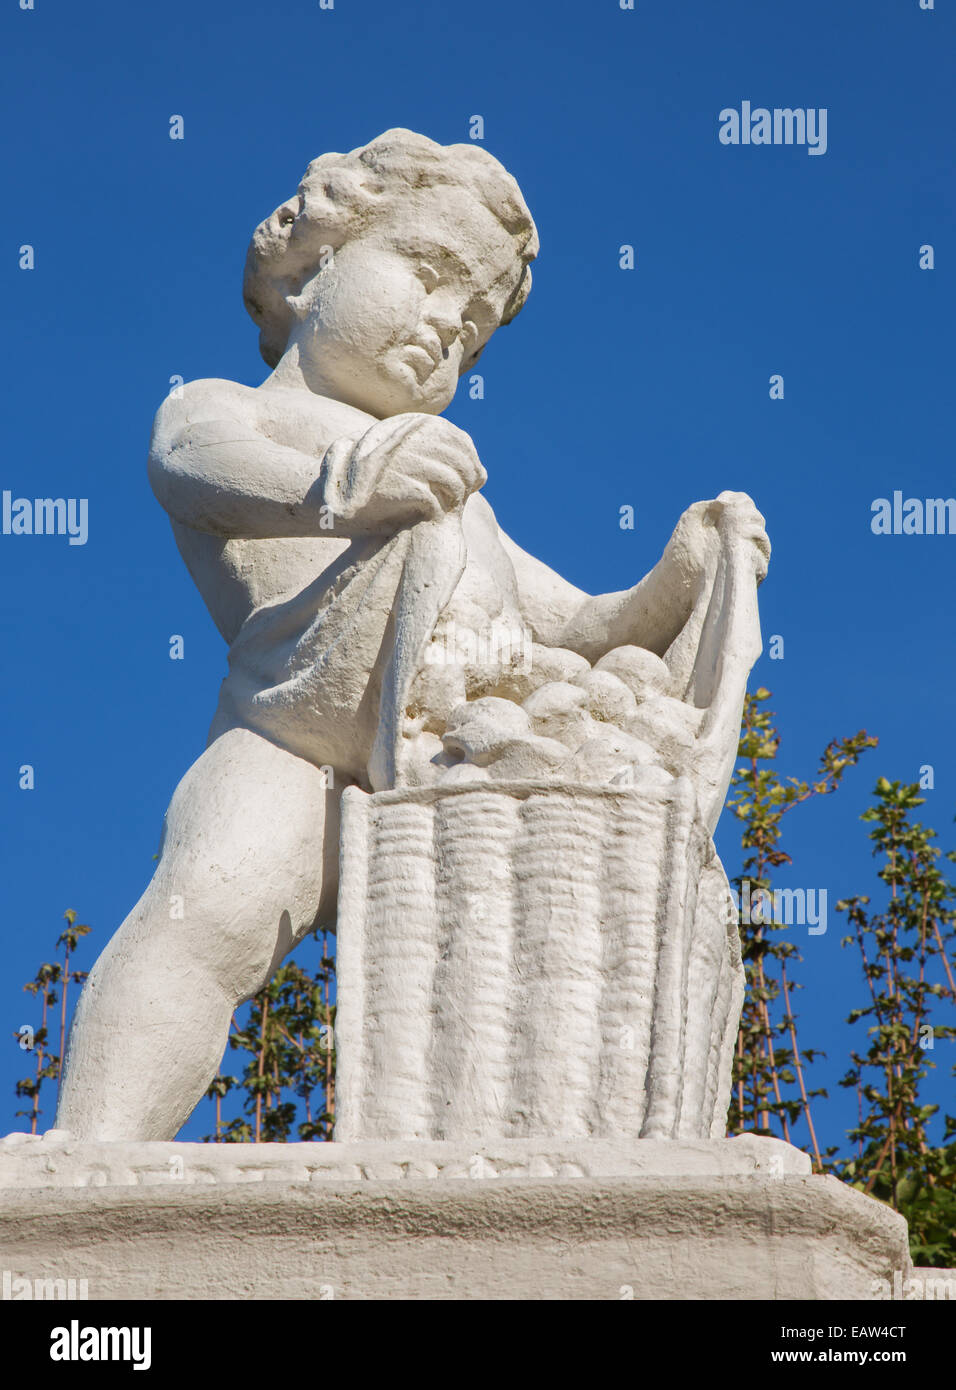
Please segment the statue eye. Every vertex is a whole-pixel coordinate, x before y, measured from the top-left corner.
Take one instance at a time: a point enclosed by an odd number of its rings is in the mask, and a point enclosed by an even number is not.
[[[441,281],[441,277],[437,271],[428,263],[422,263],[418,269],[418,276],[429,293],[436,288]]]

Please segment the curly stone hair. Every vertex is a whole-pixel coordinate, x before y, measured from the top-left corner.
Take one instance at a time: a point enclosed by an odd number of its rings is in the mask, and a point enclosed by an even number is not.
[[[244,274],[244,305],[260,329],[260,353],[269,366],[275,367],[284,353],[294,318],[288,301],[298,294],[321,266],[322,251],[338,249],[363,226],[388,213],[398,199],[406,199],[417,190],[446,186],[465,190],[493,214],[514,241],[516,267],[515,284],[500,322],[507,325],[523,306],[531,287],[530,262],[537,256],[539,245],[535,225],[515,180],[492,155],[474,144],[443,145],[401,128],[389,130],[365,146],[346,154],[327,153],[310,162],[296,195],[256,228],[249,247]],[[483,343],[461,367],[462,374],[473,366],[483,349]]]

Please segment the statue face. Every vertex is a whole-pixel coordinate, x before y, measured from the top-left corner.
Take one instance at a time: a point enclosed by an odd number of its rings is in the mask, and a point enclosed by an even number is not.
[[[489,211],[461,191],[441,189],[420,193],[340,247],[327,267],[317,273],[298,299],[298,320],[289,341],[297,347],[300,367],[310,386],[380,418],[408,411],[439,414],[452,401],[462,365],[492,335],[521,272],[511,239]]]

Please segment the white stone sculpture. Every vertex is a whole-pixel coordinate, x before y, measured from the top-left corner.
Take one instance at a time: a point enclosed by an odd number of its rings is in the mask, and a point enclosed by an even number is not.
[[[630,591],[588,597],[503,534],[480,491],[486,475],[469,436],[440,416],[497,327],[513,318],[528,297],[537,233],[514,179],[480,146],[439,144],[395,129],[348,155],[327,154],[311,163],[297,192],[254,232],[244,290],[272,374],[258,389],[219,379],[192,382],[157,412],[148,467],[184,559],[229,647],[229,666],[206,750],[173,794],[154,880],[91,971],[72,1030],[57,1126],[81,1140],[172,1140],[218,1070],[233,1009],[263,986],[284,955],[317,926],[339,925],[339,1140],[707,1138],[722,1135],[743,977],[725,878],[710,841],[731,776],[747,674],[761,647],[755,594],[770,555],[762,518],[746,495],[728,492],[685,511],[655,568]]]
[[[257,390],[219,379],[192,383],[157,413],[149,473],[188,566],[231,652],[208,748],[174,792],[154,880],[90,973],[72,1031],[56,1130],[0,1139],[0,1245],[10,1291],[78,1277],[93,1298],[866,1298],[912,1272],[904,1219],[833,1178],[810,1174],[808,1155],[767,1136],[723,1137],[742,978],[735,913],[711,838],[732,772],[746,678],[760,647],[756,597],[770,548],[750,498],[730,492],[685,511],[655,568],[630,591],[589,598],[505,537],[480,491],[485,475],[469,437],[439,416],[498,325],[512,319],[527,297],[537,234],[514,180],[479,146],[444,147],[399,129],[348,155],[326,155],[311,164],[297,194],[254,233],[245,292],[272,375]],[[333,1143],[210,1145],[170,1142],[217,1070],[233,1008],[261,987],[284,955],[315,926],[338,926],[337,1117]]]

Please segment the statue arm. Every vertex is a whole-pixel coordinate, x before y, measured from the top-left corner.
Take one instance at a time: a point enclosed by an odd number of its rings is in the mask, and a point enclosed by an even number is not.
[[[758,583],[765,573],[770,550],[762,517],[747,494],[724,492],[715,500],[695,503],[683,513],[656,566],[631,589],[592,597],[565,581],[499,531],[500,539],[514,567],[523,615],[537,641],[574,650],[592,663],[617,646],[639,645],[663,657],[688,625],[699,599],[710,589],[726,546],[736,537],[755,544],[759,553]]]
[[[289,446],[276,443],[241,416],[213,409],[189,418],[181,402],[169,401],[157,413],[150,449],[149,474],[155,495],[174,520],[198,530],[229,538],[325,536],[330,538],[389,533],[422,519],[436,519],[462,505],[465,496],[484,481],[484,472],[468,436],[445,421],[412,412],[377,422],[358,438],[341,436],[318,459]]]
[[[571,584],[499,531],[500,539],[514,567],[524,618],[538,643],[571,649],[593,662],[618,645],[639,645],[662,656],[688,619],[694,605],[696,582],[675,547],[669,546],[654,569],[632,589],[592,597]]]
[[[247,422],[232,415],[188,420],[180,402],[166,401],[156,416],[149,452],[149,478],[156,497],[173,520],[197,530],[228,538],[331,536],[344,534],[329,521],[317,460],[292,448],[274,443]]]

